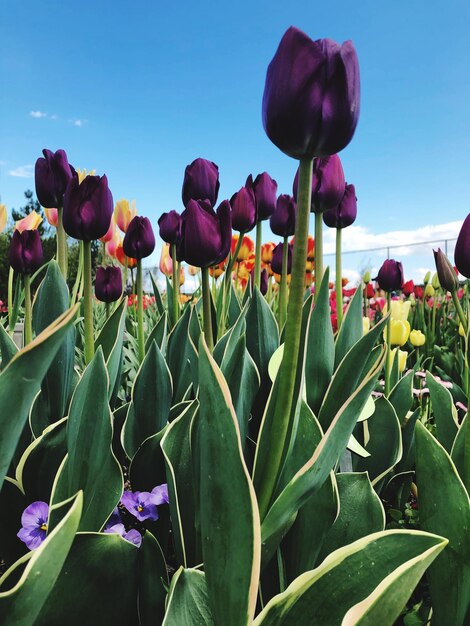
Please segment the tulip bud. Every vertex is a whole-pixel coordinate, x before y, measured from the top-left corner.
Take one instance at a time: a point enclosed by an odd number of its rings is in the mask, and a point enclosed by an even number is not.
[[[123,242],[123,249],[125,254],[129,257],[139,260],[149,256],[154,251],[155,245],[155,239],[152,227],[149,219],[145,217],[135,216],[130,223],[127,229]]]
[[[366,271],[363,277],[363,282],[367,285],[369,282],[370,284],[371,276],[370,271]]]
[[[95,286],[95,294],[98,300],[108,303],[118,300],[122,294],[122,274],[120,268],[112,266],[103,267],[101,266],[96,269]]]
[[[25,230],[23,231],[15,230],[12,237],[9,252],[9,263],[14,270],[22,274],[32,274],[40,267],[43,261],[43,251],[40,236],[37,230]]]
[[[170,244],[176,244],[181,234],[182,219],[180,214],[173,210],[169,212],[162,214],[158,221],[160,236],[164,241]]]
[[[38,158],[35,165],[35,177],[36,195],[41,205],[46,208],[54,208],[63,206],[63,200],[67,185],[75,172],[68,162],[67,156],[64,150],[59,150],[54,153],[44,148],[43,152],[44,158]]]
[[[235,260],[238,262],[246,261],[253,253],[254,249],[254,241],[247,235],[243,235],[242,243],[238,252],[237,258]],[[231,254],[234,255],[239,239],[240,235],[233,235],[231,245]]]
[[[431,283],[430,283],[426,285],[424,292],[425,297],[433,297],[435,292],[434,288]]]
[[[433,250],[439,282],[443,289],[452,293],[458,288],[459,284],[458,278],[447,256],[443,253],[440,247],[437,251]]]
[[[2,204],[0,204],[0,234],[4,230],[6,225],[7,219],[7,209],[6,205]]]
[[[363,335],[365,335],[370,329],[370,318],[368,317],[363,317],[362,320],[362,325]]]
[[[432,278],[431,283],[434,289],[439,289],[441,285],[439,279],[438,274],[436,271],[432,276]]]
[[[470,279],[470,213],[469,213],[462,225],[455,247],[454,257],[456,266],[460,274]]]
[[[44,211],[47,220],[50,225],[54,227],[57,227],[58,223],[58,209],[56,208],[45,208]]]
[[[270,226],[273,233],[282,237],[287,237],[293,235],[295,231],[296,212],[297,208],[293,197],[286,194],[283,194],[278,197],[276,205],[276,209],[270,218]]]
[[[313,41],[306,34],[294,27],[290,27],[284,35],[273,59],[268,67],[262,105],[263,125],[270,140],[281,150],[293,158],[299,159],[316,156],[327,156],[338,152],[348,145],[354,133],[359,116],[360,92],[358,61],[353,44],[349,41],[340,45],[329,39]]]
[[[280,243],[274,248],[271,264],[272,271],[277,274],[282,274],[282,265],[283,249],[284,243]],[[289,243],[288,246],[287,274],[290,275],[292,268],[292,247]]]
[[[411,301],[392,300],[390,306],[391,318],[396,320],[407,321],[411,305]]]
[[[390,341],[391,345],[403,346],[407,341],[409,337],[410,333],[410,325],[408,321],[397,320],[392,318],[390,321]],[[386,341],[387,335],[387,330],[384,330],[384,338]]]
[[[173,261],[170,255],[170,244],[164,243],[162,246],[161,251],[159,267],[160,271],[165,275],[169,277],[172,275],[173,267]]]
[[[403,373],[406,367],[407,358],[408,354],[406,351],[398,350],[398,367],[399,373]]]
[[[426,340],[426,338],[424,334],[419,330],[414,329],[416,330],[412,330],[410,334],[409,339],[412,345],[416,347],[420,347],[424,345]]]
[[[460,336],[464,338],[465,338],[465,331],[462,323],[460,321],[458,331]]]
[[[423,281],[425,285],[431,280],[431,273],[432,272],[428,271],[425,276]]]
[[[354,185],[350,184],[351,185],[346,185],[343,197],[339,204],[336,208],[326,210],[323,214],[323,220],[326,225],[331,228],[343,229],[353,224],[357,216],[357,198],[356,198]]]
[[[182,191],[182,198],[184,206],[187,207],[190,200],[200,201],[208,200],[213,207],[216,203],[220,186],[219,179],[219,167],[214,163],[202,158],[197,158],[191,164],[186,166]]]
[[[311,212],[322,213],[328,210],[333,210],[337,208],[341,201],[345,193],[346,182],[341,161],[338,155],[336,154],[322,158],[315,158],[313,162],[312,179]],[[297,196],[299,173],[298,168],[293,184],[293,195],[296,202]]]
[[[252,230],[255,225],[257,220],[256,211],[256,202],[254,193],[252,187],[242,187],[238,192],[233,195],[230,201],[232,212],[231,216],[233,229],[242,233]]]
[[[401,289],[403,282],[403,268],[401,262],[398,262],[392,259],[388,259],[384,261],[376,279],[378,281],[380,288],[387,292],[395,291]]]
[[[103,237],[108,231],[113,213],[113,200],[106,176],[87,176],[81,184],[76,173],[69,181],[64,197],[63,223],[66,233],[78,240],[89,241]]]
[[[402,291],[405,296],[409,296],[414,293],[414,288],[415,288],[413,280],[409,280],[403,284]]]
[[[258,222],[269,218],[273,213],[276,207],[277,186],[278,186],[276,181],[270,177],[268,173],[264,172],[256,177],[254,181],[252,179],[252,175],[248,176],[246,183],[246,187],[252,187],[255,197],[256,202],[257,220]]]
[[[267,294],[268,288],[268,282],[269,278],[268,273],[266,269],[262,269],[261,273],[260,282],[260,291],[263,296]],[[254,285],[254,269],[253,269],[250,274],[250,278],[252,289]]]

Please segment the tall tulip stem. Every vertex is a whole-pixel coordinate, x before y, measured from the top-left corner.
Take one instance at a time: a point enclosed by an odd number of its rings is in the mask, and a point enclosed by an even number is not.
[[[9,328],[10,332],[14,331],[13,307],[13,300],[14,278],[14,271],[11,266],[9,270],[8,285],[8,292],[7,296],[8,300],[8,306]]]
[[[387,292],[387,312],[389,316],[387,321],[386,328],[386,354],[387,354],[385,362],[385,397],[388,397],[390,392],[390,387],[391,369],[393,362],[391,356],[391,296],[390,292]]]
[[[335,258],[336,262],[335,290],[336,296],[337,327],[339,332],[342,323],[343,315],[342,281],[342,260],[341,256],[342,240],[342,229],[338,228],[336,230],[336,254]]]
[[[24,307],[24,345],[29,344],[32,340],[32,316],[31,293],[31,278],[29,274],[25,274],[24,277],[25,304]]]
[[[143,296],[142,273],[142,259],[137,259],[137,275],[136,279],[137,299],[137,313],[138,335],[138,349],[139,361],[142,362],[145,356],[145,343],[144,334],[143,311]]]
[[[89,364],[93,358],[94,354],[93,310],[92,276],[91,247],[91,241],[82,241],[83,251],[83,272],[84,294],[84,324],[85,346],[85,360],[86,364]]]
[[[59,206],[58,211],[58,219],[56,235],[57,237],[57,259],[59,267],[65,279],[67,277],[67,251],[68,253],[67,244],[67,237],[63,225],[63,208]]]
[[[322,213],[315,213],[315,286],[315,294],[317,294],[321,284],[323,276],[323,224]],[[299,186],[300,188],[300,181]]]
[[[462,325],[466,336],[468,333],[468,322],[462,307],[459,300],[456,289],[452,293],[452,297],[455,309]]]
[[[172,288],[173,306],[175,319],[175,323],[178,321],[180,312],[179,303],[179,264],[177,260],[176,253],[176,244],[171,244],[172,268]]]
[[[209,351],[212,352],[214,345],[213,340],[211,312],[211,295],[209,281],[209,271],[207,267],[201,268],[202,276],[202,289],[203,311],[203,327],[206,341]]]
[[[306,262],[312,185],[312,159],[305,159],[300,161],[297,211],[290,291],[285,329],[285,340],[284,353],[278,377],[279,384],[276,404],[269,434],[264,433],[270,440],[263,443],[269,446],[269,454],[265,456],[262,466],[256,462],[254,477],[258,498],[261,520],[266,516],[281,469],[284,452],[289,444],[289,435],[292,429],[291,414],[295,400],[295,384],[300,346],[303,301],[305,288],[305,266]],[[260,442],[263,435],[263,428],[260,429]]]
[[[260,288],[261,276],[261,256],[262,234],[262,222],[263,221],[259,220],[256,226],[255,260],[254,273],[254,286]]]
[[[278,314],[279,330],[281,332],[284,323],[286,319],[287,311],[287,284],[288,262],[288,254],[289,250],[288,245],[288,238],[284,236],[283,244],[283,248],[281,272],[281,276],[279,298],[279,310]]]

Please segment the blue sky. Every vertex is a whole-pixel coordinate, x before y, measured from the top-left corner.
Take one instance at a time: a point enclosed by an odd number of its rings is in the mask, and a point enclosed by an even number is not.
[[[303,0],[249,2],[98,2],[92,6],[55,0],[11,2],[0,0],[0,39],[3,45],[0,66],[0,195],[9,207],[21,205],[25,188],[33,188],[32,166],[44,147],[67,150],[71,164],[107,174],[114,198],[135,198],[139,212],[156,220],[163,211],[181,208],[181,186],[185,165],[200,155],[219,164],[221,184],[220,198],[230,197],[244,182],[248,173],[267,171],[278,181],[280,193],[290,192],[297,163],[280,152],[266,137],[261,122],[261,103],[266,69],[285,30],[293,23],[314,38],[352,39],[357,49],[361,73],[361,114],[355,137],[341,155],[347,180],[356,184],[359,212],[356,230],[345,238],[349,248],[364,248],[379,242],[414,240],[425,226],[432,239],[433,225],[457,223],[467,215],[470,174],[470,56],[468,52],[469,3],[459,0],[443,3],[431,0],[407,2],[348,1],[310,2]],[[410,239],[401,234],[389,237],[390,232],[410,231]]]

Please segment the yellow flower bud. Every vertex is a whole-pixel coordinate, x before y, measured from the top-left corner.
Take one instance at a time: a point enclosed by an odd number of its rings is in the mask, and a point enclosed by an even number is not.
[[[440,284],[439,279],[437,272],[435,272],[432,277],[432,279],[431,283],[434,289],[438,289],[440,288]]]
[[[424,334],[419,330],[414,329],[416,330],[411,331],[409,338],[412,345],[416,347],[420,347],[424,345],[426,340],[426,338]]]
[[[2,204],[0,204],[0,234],[5,229],[7,218],[7,209],[6,205]]]
[[[94,176],[96,170],[94,169],[88,172],[85,168],[83,169],[77,168],[76,172],[77,171],[79,183],[80,185],[86,177],[89,176]]]
[[[362,320],[363,335],[365,335],[370,329],[370,318],[368,317],[363,317]]]
[[[462,324],[460,322],[458,331],[460,336],[464,338],[465,338],[465,333],[464,328]]]
[[[428,271],[425,276],[424,279],[424,283],[425,285],[430,282],[431,277],[431,273],[432,272]]]
[[[368,284],[370,282],[371,278],[370,272],[368,271],[364,274],[363,278],[363,282],[366,284]]]
[[[400,373],[401,373],[405,370],[408,353],[406,351],[398,350],[398,368]]]
[[[116,204],[114,210],[114,218],[120,230],[125,233],[129,225],[133,218],[137,215],[137,211],[135,207],[135,200],[132,201],[131,205],[129,205],[129,201],[126,199],[120,199]]]
[[[430,283],[426,285],[424,294],[426,297],[430,297],[434,296],[435,290],[431,283]]]
[[[391,318],[395,320],[406,321],[408,317],[411,304],[409,300],[405,301],[399,300],[391,300]]]
[[[391,345],[402,346],[406,343],[410,334],[410,325],[408,321],[396,320],[392,318],[390,321]],[[387,340],[387,328],[384,332],[384,339]]]

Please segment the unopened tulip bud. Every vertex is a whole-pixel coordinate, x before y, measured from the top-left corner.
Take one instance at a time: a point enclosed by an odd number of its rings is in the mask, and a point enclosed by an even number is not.
[[[435,290],[440,288],[441,285],[440,284],[439,278],[437,272],[435,272],[432,277],[431,283]]]
[[[362,323],[363,335],[365,335],[370,329],[370,318],[368,317],[363,317],[362,319]]]
[[[465,333],[464,328],[462,323],[460,322],[458,330],[460,336],[464,338],[465,338]]]
[[[452,293],[459,287],[459,281],[454,269],[447,256],[443,253],[440,247],[437,251],[433,250],[439,282],[443,289]]]
[[[95,294],[98,300],[107,303],[113,302],[119,299],[122,294],[122,274],[120,268],[112,266],[103,267],[99,266],[96,271],[95,284]]]
[[[50,225],[54,227],[57,227],[58,223],[58,212],[57,208],[45,208],[44,211],[47,220]]]
[[[36,194],[41,205],[46,208],[62,207],[64,194],[68,183],[75,171],[68,163],[67,155],[64,150],[58,150],[54,153],[44,148],[43,152],[44,158],[41,157],[37,159],[35,167],[35,178]]]
[[[409,339],[412,345],[416,347],[420,347],[424,345],[426,341],[426,338],[424,334],[419,330],[414,329],[416,330],[412,330],[410,334]]]
[[[425,276],[423,281],[425,285],[431,280],[431,273],[432,272],[428,271]]]
[[[370,284],[371,276],[370,271],[366,271],[363,277],[363,282],[367,285],[369,282]]]
[[[435,290],[432,284],[430,283],[428,283],[425,288],[425,289],[424,293],[425,297],[433,297],[435,293]]]
[[[391,345],[399,346],[403,346],[407,341],[409,337],[410,333],[410,325],[408,321],[396,320],[392,318],[390,321],[390,341]],[[384,338],[386,341],[387,334],[387,330],[384,330]]]
[[[467,278],[470,278],[470,213],[466,218],[462,226],[456,243],[454,256],[456,267],[461,274]]]
[[[135,216],[129,224],[123,242],[123,249],[125,254],[129,257],[139,260],[149,256],[153,251],[155,247],[155,239],[152,227],[149,219],[145,217]]]
[[[9,263],[14,270],[22,274],[26,274],[30,275],[36,271],[41,265],[43,261],[43,251],[40,236],[37,230],[25,230],[23,231],[15,230],[12,236],[9,253]]]
[[[398,262],[393,259],[388,259],[384,261],[376,279],[378,281],[380,288],[387,292],[395,291],[401,289],[404,280],[403,275],[403,268],[401,262]]]

